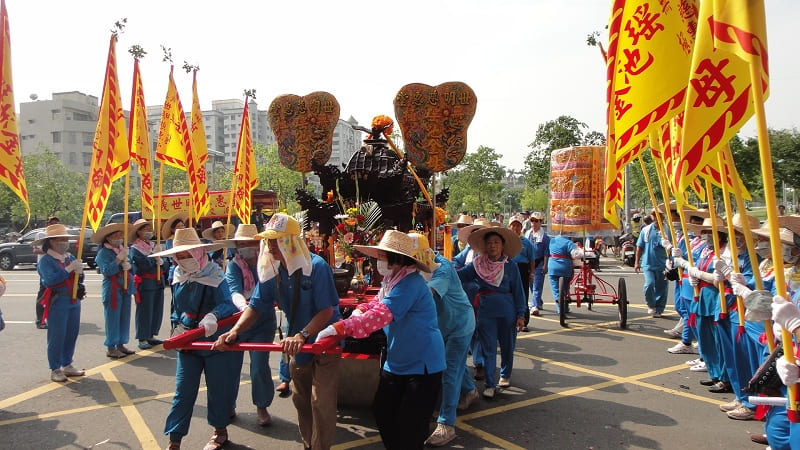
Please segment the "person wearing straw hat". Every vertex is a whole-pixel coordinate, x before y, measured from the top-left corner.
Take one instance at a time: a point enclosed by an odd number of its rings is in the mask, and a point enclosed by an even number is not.
[[[716,228],[712,225],[712,218],[707,218],[701,226],[689,224],[688,228],[695,233],[700,234],[706,245],[694,266],[689,265],[688,261],[680,257],[674,257],[675,265],[682,268],[688,272],[690,285],[699,287],[699,299],[694,306],[689,320],[689,324],[695,323],[700,354],[710,378],[706,380],[701,380],[701,384],[709,386],[709,391],[715,393],[728,393],[732,392],[729,376],[725,370],[724,362],[720,344],[719,329],[715,324],[720,312],[720,300],[718,288],[713,273],[716,267],[716,261],[726,250],[728,242],[727,228],[720,218],[717,222]],[[717,232],[720,248],[714,249],[713,232]]]
[[[173,238],[177,229],[186,228],[189,216],[188,212],[180,211],[164,221],[160,228],[160,236],[159,240],[164,240],[164,250],[172,248]],[[166,258],[170,264],[169,270],[167,276],[167,283],[170,287],[171,293],[174,295],[173,281],[174,271],[177,266],[176,262],[170,258]]]
[[[218,329],[218,320],[231,315],[237,311],[232,299],[223,271],[215,264],[211,263],[206,252],[223,247],[227,243],[203,244],[194,228],[177,228],[175,232],[172,248],[163,251],[150,254],[150,258],[170,256],[175,260],[173,310],[170,319],[174,330],[202,328],[205,336],[202,341],[212,341],[223,331]],[[176,389],[171,408],[166,418],[164,433],[170,437],[169,450],[179,449],[182,438],[188,434],[193,409],[200,386],[201,376],[205,375],[207,390],[207,421],[215,429],[205,449],[218,449],[228,441],[227,426],[231,421],[243,358],[242,352],[222,352],[210,350],[177,351]]]
[[[63,224],[52,224],[45,229],[45,236],[32,242],[33,246],[40,245],[44,253],[37,266],[37,271],[45,288],[41,301],[44,307],[43,318],[48,323],[47,334],[47,354],[51,375],[51,380],[55,382],[66,382],[68,377],[83,376],[86,372],[73,367],[73,358],[80,325],[81,302],[73,297],[75,273],[79,274],[78,282],[83,283],[83,261],[76,259],[68,252],[70,235]],[[82,298],[79,291],[78,297]]]
[[[541,212],[536,211],[532,213],[529,219],[530,229],[525,235],[533,245],[534,261],[533,272],[533,280],[531,287],[530,314],[538,316],[543,308],[542,294],[545,276],[548,272],[548,265],[550,237],[542,227],[543,216]]]
[[[525,298],[517,265],[511,259],[521,251],[522,243],[518,235],[510,229],[502,227],[486,227],[476,231],[469,236],[469,244],[477,255],[472,262],[457,272],[462,282],[470,280],[478,284],[480,290],[472,301],[477,310],[476,332],[479,351],[484,359],[485,387],[482,393],[484,397],[491,398],[495,397],[496,387],[505,388],[509,387],[513,363],[513,355],[517,331],[521,331],[524,326]],[[498,341],[501,351],[500,381],[495,383],[495,372]]]
[[[449,224],[452,228],[452,234],[451,238],[452,242],[452,247],[457,253],[463,250],[466,243],[462,243],[458,238],[458,231],[465,227],[473,224],[473,220],[472,217],[464,213],[461,213],[458,218],[456,222]]]
[[[36,304],[35,308],[36,314],[36,319],[35,324],[38,329],[47,329],[47,323],[42,319],[44,308],[41,303],[41,298],[45,289],[40,278],[39,289],[36,298]],[[45,252],[38,245],[33,247],[33,251],[37,256],[37,263],[40,261]],[[48,226],[61,223],[60,222],[59,218],[55,216],[49,216],[45,226]],[[46,236],[44,229],[37,234],[36,238],[37,240],[42,239]]]
[[[258,282],[257,265],[259,242],[255,237],[258,232],[256,225],[252,224],[240,224],[237,228],[235,234],[228,242],[235,245],[236,251],[232,260],[227,266],[225,276],[234,304],[240,311],[244,311],[254,292]],[[273,403],[275,388],[269,365],[269,352],[258,352],[250,351],[250,360],[251,398],[257,410],[257,422],[259,426],[268,426],[271,422],[271,418],[267,408]],[[274,308],[260,315],[256,324],[246,332],[239,336],[240,340],[247,342],[257,342],[272,343],[276,329],[276,317]]]
[[[511,260],[517,264],[525,296],[525,323],[522,332],[529,332],[528,325],[530,321],[530,308],[529,304],[530,296],[530,284],[533,280],[534,276],[534,268],[535,260],[534,247],[531,241],[522,235],[522,218],[518,216],[514,216],[510,218],[508,228],[519,236],[522,244],[522,250]]]
[[[144,219],[139,219],[129,228],[129,242],[131,242],[130,256],[135,292],[136,311],[135,316],[135,337],[138,341],[138,349],[149,349],[163,342],[156,338],[160,330],[163,318],[165,281],[169,270],[169,265],[162,257],[150,258],[148,256],[156,251],[156,246],[152,240],[154,236],[153,227],[151,221]]]
[[[441,255],[432,251],[425,235],[414,232],[407,234],[415,241],[414,255],[425,262],[431,268],[432,273],[421,272],[431,290],[436,307],[439,328],[444,342],[446,367],[442,375],[442,396],[436,428],[425,442],[427,446],[442,446],[455,439],[456,410],[466,410],[479,396],[466,364],[470,343],[475,327],[474,311],[470,302],[461,286],[461,282],[451,262]]]
[[[287,214],[279,213],[272,216],[262,232],[256,237],[267,241],[260,254],[258,264],[259,283],[242,315],[230,331],[221,335],[215,343],[213,349],[227,350],[227,344],[235,342],[241,334],[253,326],[262,314],[274,314],[274,303],[277,302],[281,310],[289,316],[289,332],[287,338],[281,341],[283,352],[293,357],[290,364],[292,399],[298,413],[298,423],[304,448],[329,449],[333,443],[336,430],[336,412],[338,389],[338,371],[341,358],[337,355],[321,354],[317,355],[300,352],[303,344],[316,342],[318,332],[341,318],[339,310],[339,298],[334,284],[332,271],[327,262],[317,255],[309,253],[306,245],[300,237],[301,227],[297,220]]]
[[[377,270],[383,276],[382,287],[375,299],[359,306],[349,318],[337,322],[320,332],[320,338],[328,336],[351,336],[363,339],[382,327],[387,337],[386,360],[383,365],[377,390],[372,405],[373,414],[384,445],[387,449],[422,449],[429,434],[429,424],[442,383],[442,373],[446,368],[444,343],[438,326],[436,307],[433,297],[421,273],[428,273],[432,270],[423,254],[414,250],[414,239],[405,233],[395,230],[387,230],[377,246],[355,246],[356,251],[377,259]]]
[[[121,358],[134,352],[123,345],[129,342],[130,333],[131,297],[134,293],[134,283],[130,274],[131,266],[128,256],[128,248],[123,245],[123,230],[124,224],[115,223],[101,227],[92,235],[91,240],[99,246],[95,259],[98,269],[103,276],[101,294],[104,312],[106,338],[104,343],[107,348],[106,356],[113,359]],[[124,277],[128,277],[126,287]]]
[[[202,232],[202,237],[209,242],[213,242],[230,239],[233,234],[234,226],[230,224],[224,224],[218,220],[213,222],[211,226]],[[225,249],[218,249],[210,255],[212,261],[225,270]]]

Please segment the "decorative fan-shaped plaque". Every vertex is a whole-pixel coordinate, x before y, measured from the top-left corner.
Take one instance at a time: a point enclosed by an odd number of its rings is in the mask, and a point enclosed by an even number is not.
[[[287,168],[300,172],[311,172],[311,158],[324,165],[330,157],[334,130],[339,119],[340,109],[338,102],[332,94],[320,91],[311,93],[302,97],[291,94],[282,95],[275,98],[268,108],[268,120],[277,140],[280,161]]]

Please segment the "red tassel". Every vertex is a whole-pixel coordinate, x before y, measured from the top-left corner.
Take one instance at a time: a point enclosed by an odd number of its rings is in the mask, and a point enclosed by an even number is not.
[[[770,408],[770,406],[768,405],[756,405],[756,409],[754,419],[758,421],[763,420]]]
[[[736,342],[739,343],[742,335],[744,334],[745,330],[744,326],[743,325],[739,325],[738,327],[736,339]]]
[[[766,333],[761,333],[759,336],[758,340],[761,345],[767,345],[767,340]]]
[[[696,313],[691,313],[689,316],[687,323],[690,327],[696,327]]]

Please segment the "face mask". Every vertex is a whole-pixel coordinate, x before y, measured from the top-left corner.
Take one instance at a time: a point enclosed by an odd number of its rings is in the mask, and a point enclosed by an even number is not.
[[[434,273],[429,273],[423,271],[419,271],[426,283],[430,282]]]
[[[709,248],[713,248],[713,236],[710,234],[703,234],[701,237],[702,239]]]
[[[376,268],[377,270],[380,274],[385,276],[389,274],[390,272],[389,266],[387,261],[383,260],[379,260],[378,259]]]
[[[757,254],[761,257],[766,259],[771,257],[771,249],[768,241],[763,241],[757,243],[755,249]]]
[[[114,239],[110,241],[110,245],[114,246],[115,247],[120,247],[123,243],[123,239]]]
[[[55,246],[55,250],[59,253],[61,254],[65,254],[69,249],[69,242],[57,242]]]
[[[258,249],[253,247],[245,247],[237,249],[237,251],[243,259],[248,259],[252,258],[257,255],[257,253]]]
[[[176,261],[183,272],[188,274],[196,272],[200,270],[199,263],[195,259],[190,257],[191,258],[179,259]]]
[[[154,232],[150,231],[146,232],[143,232],[142,235],[142,239],[146,240],[150,240],[153,238],[154,234]]]
[[[794,247],[790,245],[782,244],[782,252],[783,258],[785,262],[791,264],[795,264],[800,256],[800,255],[793,255],[792,252]]]
[[[736,247],[739,248],[744,248],[746,244],[745,238],[737,236],[735,241],[736,243]]]

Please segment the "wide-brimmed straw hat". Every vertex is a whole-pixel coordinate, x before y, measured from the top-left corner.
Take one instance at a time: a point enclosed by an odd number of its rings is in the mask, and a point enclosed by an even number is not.
[[[256,236],[259,233],[255,224],[239,224],[232,238],[226,240],[224,241],[229,242],[234,245],[238,242],[256,241],[259,240]]]
[[[176,213],[170,217],[162,224],[161,229],[161,234],[160,239],[165,240],[171,238],[173,234],[172,227],[175,222],[179,220],[185,224],[188,220],[190,213],[181,211]]]
[[[458,230],[457,236],[459,241],[463,242],[467,242],[469,235],[475,231],[482,228],[487,226],[491,226],[492,222],[485,218],[476,218],[472,224]]]
[[[429,272],[433,272],[439,268],[440,264],[435,262],[435,254],[430,247],[427,237],[423,234],[415,232],[408,233],[414,242],[413,252],[416,258],[425,264],[430,269]]]
[[[416,265],[419,269],[429,273],[433,270],[428,265],[421,261],[414,251],[414,241],[408,234],[395,230],[387,230],[378,245],[374,246],[354,245],[355,250],[373,258],[381,259],[385,258],[385,252],[391,252],[406,256],[414,260]]]
[[[783,243],[789,245],[795,245],[795,233],[791,230],[784,227],[779,227],[779,240]],[[766,223],[762,227],[755,229],[751,230],[753,234],[770,240],[772,236],[769,229]]]
[[[800,236],[800,216],[794,215],[789,215],[785,216],[778,216],[778,222],[780,227],[788,228],[790,230],[796,235]]]
[[[129,233],[128,239],[129,237],[129,242],[133,242],[138,238],[137,234],[138,230],[147,225],[153,223],[149,220],[142,218],[137,220],[130,226]]]
[[[521,238],[508,228],[503,227],[489,226],[480,229],[472,233],[469,237],[468,242],[470,246],[476,254],[485,254],[485,236],[490,233],[495,233],[499,235],[503,238],[504,242],[503,254],[507,255],[510,259],[519,254],[522,248]]]
[[[744,214],[737,213],[732,216],[731,221],[733,226],[737,231],[742,232],[744,228],[751,229],[756,229],[760,227],[760,223],[759,219],[753,216],[748,215]]]
[[[215,240],[213,234],[217,229],[224,228],[224,234],[222,239],[229,239],[232,235],[234,231],[234,226],[231,224],[224,224],[218,220],[212,223],[211,227],[210,227],[202,231],[202,237],[208,240]]]
[[[699,234],[703,231],[709,231],[713,229],[712,224],[711,217],[704,218],[703,225],[687,224],[687,228],[696,234]],[[716,222],[716,231],[721,232],[727,233],[727,229],[726,222],[721,218],[717,215]]]
[[[173,247],[169,249],[149,255],[149,257],[164,256],[169,256],[182,251],[186,251],[197,248],[207,249],[209,251],[214,251],[221,248],[231,247],[224,241],[219,241],[209,244],[203,243],[198,236],[196,230],[193,228],[184,228],[175,230],[175,235],[173,239]]]
[[[40,246],[47,239],[64,237],[75,238],[75,236],[68,233],[65,225],[59,223],[57,224],[50,225],[45,228],[45,237],[32,241],[31,244],[33,246]]]
[[[262,232],[256,235],[256,239],[276,239],[288,236],[299,236],[301,232],[300,224],[294,217],[281,213],[273,215],[265,226],[265,230]]]
[[[457,227],[459,226],[463,226],[472,225],[473,223],[473,219],[470,215],[464,214],[460,214],[456,222],[450,223],[448,225]]]
[[[698,217],[704,219],[710,217],[709,213],[707,209],[696,209],[688,205],[684,205],[682,209],[683,214],[684,218],[688,219],[690,217]],[[677,202],[674,200],[672,200],[667,207],[664,203],[659,204],[656,209],[661,213],[666,213],[668,209],[668,211],[673,212],[678,212]]]
[[[97,244],[102,245],[105,241],[107,236],[118,231],[121,232],[123,231],[125,225],[122,223],[114,223],[99,228],[91,237],[91,241]]]

